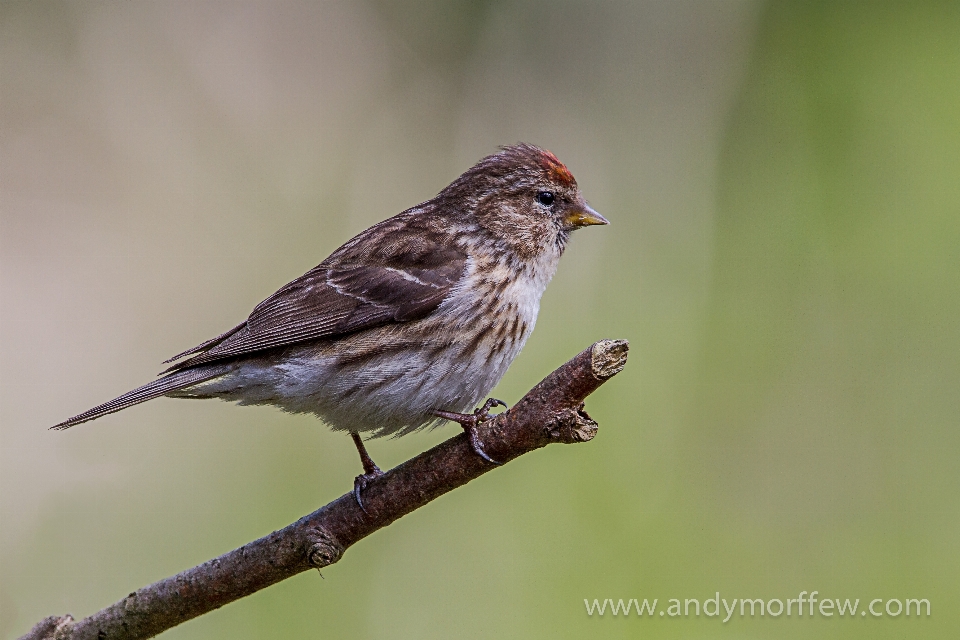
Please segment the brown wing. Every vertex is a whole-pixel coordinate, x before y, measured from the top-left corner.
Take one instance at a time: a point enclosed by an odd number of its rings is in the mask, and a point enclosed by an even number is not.
[[[415,228],[395,218],[369,229],[346,244],[318,266],[282,288],[255,308],[245,323],[180,355],[199,354],[169,368],[165,372],[181,370],[196,365],[305,341],[345,334],[390,323],[405,322],[423,318],[439,306],[462,276],[467,256],[461,249],[451,245],[447,236],[422,228]]]

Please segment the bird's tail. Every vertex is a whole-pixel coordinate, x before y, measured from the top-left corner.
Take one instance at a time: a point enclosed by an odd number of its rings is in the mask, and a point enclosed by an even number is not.
[[[156,398],[217,377],[225,373],[230,367],[225,365],[203,366],[176,372],[160,378],[133,390],[115,399],[100,405],[51,427],[51,429],[60,430],[116,412],[137,404]]]

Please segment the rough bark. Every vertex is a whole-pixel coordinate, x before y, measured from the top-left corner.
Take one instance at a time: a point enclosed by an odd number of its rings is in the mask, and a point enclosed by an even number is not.
[[[47,617],[20,639],[95,640],[130,640],[153,637],[165,630],[304,571],[336,563],[351,545],[447,492],[499,467],[489,464],[472,451],[464,434],[459,434],[393,469],[364,489],[363,498],[367,513],[362,512],[351,492],[282,529],[193,568],[130,593],[126,598],[88,617],[76,621],[69,615]],[[604,340],[597,342],[549,375],[509,410],[482,424],[478,429],[485,451],[502,464],[551,443],[577,443],[591,440],[597,432],[597,425],[582,409],[586,397],[625,366],[629,346],[626,340]]]

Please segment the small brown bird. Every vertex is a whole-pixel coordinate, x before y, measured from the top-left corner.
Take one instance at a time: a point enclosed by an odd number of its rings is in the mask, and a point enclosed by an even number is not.
[[[365,472],[356,478],[353,491],[361,507],[361,489],[382,473],[367,453],[359,433],[402,435],[449,419],[464,427],[475,452],[490,462],[477,437],[476,427],[500,401],[492,399],[468,414],[500,380],[534,328],[542,294],[554,274],[571,232],[582,226],[609,223],[586,203],[571,173],[553,154],[530,144],[518,144],[482,159],[433,198],[359,233],[320,264],[257,305],[244,323],[167,361],[179,360],[156,380],[52,427],[61,430],[160,396],[180,398],[218,398],[246,405],[270,404],[292,413],[314,413],[335,430],[351,432]]]

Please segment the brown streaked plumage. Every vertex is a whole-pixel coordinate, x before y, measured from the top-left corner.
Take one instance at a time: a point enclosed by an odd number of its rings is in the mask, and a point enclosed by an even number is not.
[[[555,272],[571,231],[582,226],[608,223],[587,205],[571,173],[552,153],[523,143],[482,159],[433,198],[372,227],[347,242],[322,263],[257,305],[247,320],[223,334],[175,356],[161,378],[59,424],[53,429],[64,429],[160,396],[223,399],[245,404],[270,404],[294,413],[314,413],[335,429],[352,432],[366,472],[354,483],[358,502],[363,486],[379,474],[357,434],[402,435],[446,419],[458,420],[466,429],[477,452],[488,460],[473,430],[493,404],[468,414],[498,382],[533,330],[542,293]]]

